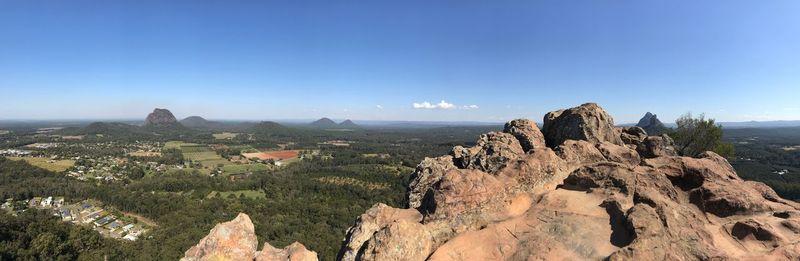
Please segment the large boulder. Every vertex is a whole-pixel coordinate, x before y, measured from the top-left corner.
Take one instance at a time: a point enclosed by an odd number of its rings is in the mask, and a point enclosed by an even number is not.
[[[364,251],[356,258],[359,260],[372,260],[376,261],[387,260],[424,260],[433,250],[433,236],[427,231],[425,226],[419,223],[401,220],[390,224],[375,233],[366,244]]]
[[[453,163],[453,156],[443,156],[435,158],[426,158],[419,164],[411,175],[407,195],[410,208],[418,208],[421,204],[423,198],[430,189],[432,185],[439,181],[444,174],[449,171],[457,168]]]
[[[516,119],[506,123],[503,132],[508,133],[517,138],[524,151],[528,152],[540,148],[544,148],[545,146],[544,136],[534,121],[527,119]]]
[[[636,144],[636,149],[640,156],[644,158],[652,158],[666,156],[677,156],[673,141],[670,137],[665,134],[660,135],[662,136],[649,136],[644,139],[640,142]]]
[[[606,113],[601,107],[594,103],[586,103],[576,107],[547,113],[544,118],[543,131],[546,143],[548,147],[555,148],[563,143],[567,140],[584,140],[594,144],[602,142],[609,142],[618,145],[624,145],[620,137],[619,132],[615,129],[613,118]]]
[[[632,145],[633,148],[636,148],[644,139],[648,137],[648,133],[640,127],[634,126],[632,127],[625,127],[619,129],[620,133],[620,137],[624,144],[628,145]]]
[[[363,251],[362,247],[376,232],[395,222],[403,221],[418,222],[422,222],[422,216],[416,209],[399,209],[390,207],[382,203],[377,203],[358,218],[353,226],[347,230],[346,236],[338,255],[338,260],[355,260],[359,253]]]
[[[455,165],[459,168],[477,169],[485,172],[494,173],[506,167],[508,163],[521,157],[525,152],[516,137],[511,134],[496,132],[489,132],[491,133],[481,135],[475,147],[467,148],[457,146],[451,151]]]

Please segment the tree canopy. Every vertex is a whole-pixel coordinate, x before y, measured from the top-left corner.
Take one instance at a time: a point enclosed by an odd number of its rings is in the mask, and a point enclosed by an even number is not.
[[[668,132],[669,136],[674,139],[676,151],[681,155],[695,157],[706,151],[713,151],[725,157],[732,157],[735,152],[733,144],[722,142],[723,132],[721,125],[716,124],[714,119],[706,119],[704,113],[695,119],[690,112],[683,115],[676,120],[677,127]]]

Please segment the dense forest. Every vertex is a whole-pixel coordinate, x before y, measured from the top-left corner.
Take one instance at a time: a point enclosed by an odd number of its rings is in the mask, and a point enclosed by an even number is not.
[[[111,260],[175,260],[207,234],[214,225],[231,219],[241,212],[247,213],[253,220],[260,245],[265,241],[279,248],[298,240],[319,253],[323,260],[333,260],[346,230],[361,213],[379,201],[399,208],[406,204],[404,196],[410,172],[424,157],[445,154],[456,144],[472,144],[478,135],[493,128],[480,127],[475,128],[445,128],[437,130],[361,130],[350,132],[323,132],[309,129],[300,133],[306,137],[269,136],[256,133],[255,143],[275,144],[293,140],[296,148],[317,146],[317,142],[338,139],[352,141],[350,146],[320,148],[332,157],[303,160],[275,170],[257,171],[243,179],[231,180],[221,176],[214,177],[189,171],[179,171],[169,175],[140,177],[122,182],[81,181],[29,165],[24,161],[14,161],[0,157],[0,198],[28,199],[37,196],[65,196],[70,203],[86,199],[98,200],[119,211],[135,213],[155,221],[157,225],[142,238],[133,242],[102,238],[93,230],[59,221],[57,217],[31,209],[16,217],[3,213],[0,240],[0,256],[4,260],[86,259],[95,260],[107,257]],[[220,142],[231,144],[254,142],[240,139],[212,141],[201,135],[194,135],[186,140],[205,143]],[[161,160],[176,156],[165,149]],[[364,154],[384,154],[390,157],[365,157]],[[120,154],[113,150],[91,152]],[[83,140],[75,142],[98,142]],[[49,231],[42,235],[38,231]],[[101,140],[107,137],[94,137]]]
[[[736,157],[729,160],[741,178],[763,182],[770,186],[782,197],[795,200],[800,200],[800,146],[800,127],[784,127],[780,128],[749,128],[725,129],[725,139],[736,144]]]

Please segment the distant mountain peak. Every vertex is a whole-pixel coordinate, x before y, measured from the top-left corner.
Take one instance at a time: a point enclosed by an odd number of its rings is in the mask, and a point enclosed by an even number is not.
[[[311,126],[324,128],[337,127],[338,125],[337,123],[330,119],[326,117],[324,117],[311,123],[310,124]]]
[[[172,124],[177,123],[177,120],[173,114],[169,110],[165,109],[156,108],[152,113],[148,114],[145,120],[145,125],[147,126],[168,125]]]
[[[360,127],[352,121],[348,119],[344,121],[343,121],[337,125],[341,126],[339,127],[347,127],[351,128]]]
[[[639,121],[636,126],[640,127],[646,131],[648,135],[659,135],[663,133],[666,127],[657,117],[657,115],[650,112],[647,112]]]
[[[205,122],[209,121],[200,116],[191,116],[187,117],[180,121],[203,121]]]

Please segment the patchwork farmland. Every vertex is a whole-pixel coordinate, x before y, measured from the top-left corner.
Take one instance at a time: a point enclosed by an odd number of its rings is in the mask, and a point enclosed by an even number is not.
[[[281,150],[279,151],[272,151],[252,153],[241,153],[245,158],[250,159],[256,158],[262,160],[284,160],[293,159],[299,157],[299,151],[295,150]]]

